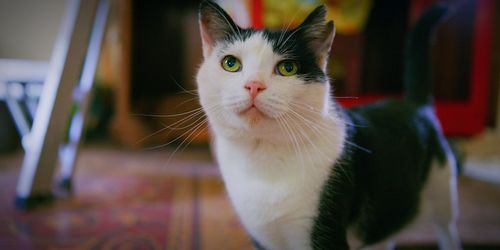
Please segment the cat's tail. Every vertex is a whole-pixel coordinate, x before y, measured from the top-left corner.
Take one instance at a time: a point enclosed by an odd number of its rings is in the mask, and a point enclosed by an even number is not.
[[[448,11],[447,7],[443,5],[435,5],[425,12],[416,23],[409,33],[406,45],[405,51],[404,88],[404,96],[405,98],[414,102],[418,105],[426,105],[432,103],[432,92],[433,86],[432,82],[431,69],[432,64],[431,57],[431,51],[434,31],[435,29]]]

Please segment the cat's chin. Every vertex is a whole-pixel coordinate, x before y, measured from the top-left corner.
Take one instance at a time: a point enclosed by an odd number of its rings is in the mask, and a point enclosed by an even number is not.
[[[239,113],[239,116],[247,122],[248,122],[250,126],[256,126],[256,125],[264,120],[269,119],[269,116],[255,105],[252,105]]]

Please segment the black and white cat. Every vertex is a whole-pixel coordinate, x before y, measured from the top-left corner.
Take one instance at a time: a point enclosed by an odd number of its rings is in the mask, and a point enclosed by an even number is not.
[[[413,30],[409,40],[406,79],[406,100],[392,100],[347,110],[342,110],[332,97],[326,67],[335,32],[333,21],[325,22],[326,9],[321,6],[314,10],[301,25],[294,29],[276,31],[247,29],[237,26],[226,12],[211,0],[200,4],[200,22],[204,60],[197,76],[199,97],[213,131],[215,151],[228,194],[245,228],[251,236],[257,249],[366,249],[385,248],[393,245],[392,239],[410,226],[420,223],[432,223],[436,229],[441,249],[460,249],[455,226],[457,201],[455,171],[455,161],[431,106],[429,52],[432,30],[445,11],[443,7],[437,7],[426,13]]]

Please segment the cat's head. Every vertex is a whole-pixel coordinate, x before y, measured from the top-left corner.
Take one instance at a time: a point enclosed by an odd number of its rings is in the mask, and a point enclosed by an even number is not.
[[[324,6],[317,7],[297,28],[274,31],[265,30],[245,29],[238,26],[225,11],[212,1],[205,1],[200,5],[199,22],[203,48],[204,60],[197,75],[198,89],[201,103],[215,132],[230,137],[259,138],[281,138],[287,134],[300,132],[307,120],[311,121],[326,116],[330,108],[330,88],[326,68],[335,32],[333,21],[325,22],[326,11]]]

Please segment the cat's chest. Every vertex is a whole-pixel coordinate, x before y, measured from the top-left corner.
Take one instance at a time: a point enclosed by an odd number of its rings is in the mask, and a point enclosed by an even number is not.
[[[310,229],[317,212],[317,207],[322,187],[331,169],[331,164],[326,159],[322,161],[320,156],[310,155],[311,159],[305,158],[300,154],[296,154],[293,149],[284,151],[277,149],[267,148],[248,150],[244,147],[239,147],[227,142],[218,141],[217,146],[217,156],[226,187],[231,200],[246,229],[259,240],[275,246],[280,249],[288,249],[284,244],[298,238],[302,247],[308,246]]]
[[[275,148],[271,146],[261,146],[261,148],[243,147],[226,142],[218,142],[217,155],[223,177],[228,190],[248,199],[272,205],[299,197],[303,194],[317,191],[322,185],[331,170],[333,159],[322,159],[318,152],[309,151],[306,153],[301,154],[287,148],[283,149]]]

